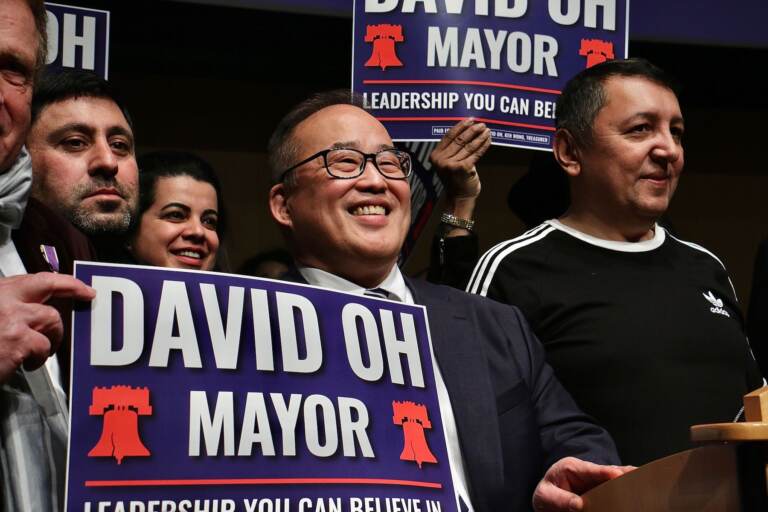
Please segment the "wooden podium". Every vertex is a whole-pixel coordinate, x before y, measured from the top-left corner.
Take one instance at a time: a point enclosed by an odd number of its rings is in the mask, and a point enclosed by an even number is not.
[[[654,461],[616,479],[605,483],[584,494],[584,511],[592,512],[768,512],[768,386],[745,395],[744,401],[746,422],[699,425],[691,427],[691,439],[702,446]]]

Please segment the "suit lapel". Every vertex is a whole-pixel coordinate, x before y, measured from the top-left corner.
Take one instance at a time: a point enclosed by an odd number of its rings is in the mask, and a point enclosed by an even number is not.
[[[416,303],[427,306],[431,338],[436,358],[449,395],[456,422],[467,475],[473,496],[489,496],[483,489],[497,487],[503,478],[500,456],[501,443],[497,427],[497,415],[494,394],[484,353],[478,343],[478,335],[473,328],[473,323],[460,305],[451,301],[451,294],[440,293],[440,288],[418,286],[417,282],[407,279]],[[484,504],[476,503],[475,508],[481,510],[485,508]]]

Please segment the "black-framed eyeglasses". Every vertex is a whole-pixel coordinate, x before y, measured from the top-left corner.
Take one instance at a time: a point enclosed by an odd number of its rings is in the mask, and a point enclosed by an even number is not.
[[[411,157],[409,153],[395,149],[386,149],[373,153],[365,153],[355,149],[347,148],[333,148],[320,151],[285,170],[280,177],[281,182],[290,171],[321,156],[322,156],[325,168],[330,176],[337,179],[353,179],[359,177],[364,171],[366,163],[370,159],[379,173],[387,179],[402,180],[410,176],[412,169]]]

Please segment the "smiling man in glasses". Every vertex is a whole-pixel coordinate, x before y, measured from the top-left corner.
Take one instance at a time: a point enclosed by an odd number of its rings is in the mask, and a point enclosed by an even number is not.
[[[410,155],[396,150],[381,123],[372,123],[369,115],[353,105],[336,104],[324,108],[294,126],[287,143],[276,149],[278,133],[272,139],[271,163],[282,173],[282,180],[270,192],[273,217],[290,233],[288,241],[296,261],[302,265],[330,272],[367,288],[377,287],[393,270],[393,254],[395,259],[408,229],[410,216],[410,192],[407,180],[411,168]],[[315,150],[307,156],[304,148]]]
[[[297,266],[290,279],[352,293],[372,294],[407,303],[425,305],[431,318],[431,336],[435,353],[436,384],[452,470],[452,477],[462,511],[525,510],[534,505],[537,510],[579,510],[583,504],[577,495],[603,481],[622,474],[627,468],[598,465],[618,463],[611,438],[578,409],[544,361],[542,348],[517,310],[457,290],[406,279],[395,264],[410,224],[410,156],[395,149],[385,127],[363,109],[361,101],[345,90],[316,95],[293,109],[279,124],[268,145],[274,185],[270,191],[270,210],[286,239]]]

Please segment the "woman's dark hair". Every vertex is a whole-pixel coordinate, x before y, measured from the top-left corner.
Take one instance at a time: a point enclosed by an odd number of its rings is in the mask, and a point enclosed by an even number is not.
[[[145,154],[138,158],[139,176],[139,209],[137,220],[151,207],[155,200],[156,183],[159,178],[188,176],[196,180],[210,184],[216,192],[218,216],[217,233],[221,239],[226,231],[226,216],[224,210],[224,202],[220,182],[212,166],[205,160],[198,156],[191,153],[178,151],[158,151]]]

